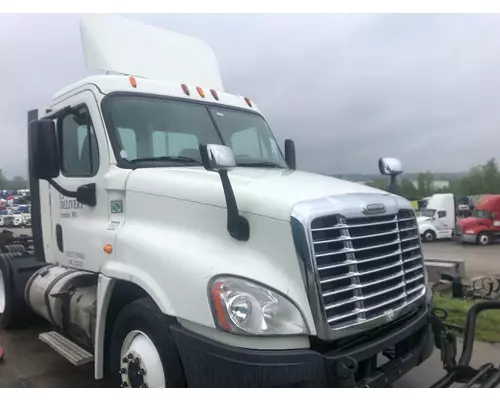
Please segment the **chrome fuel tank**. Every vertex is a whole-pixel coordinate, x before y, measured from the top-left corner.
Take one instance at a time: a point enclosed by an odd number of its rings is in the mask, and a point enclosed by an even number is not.
[[[28,306],[37,314],[61,329],[65,333],[77,341],[89,345],[93,343],[96,307],[97,274],[66,267],[52,265],[42,268],[31,277],[26,286],[25,297]]]

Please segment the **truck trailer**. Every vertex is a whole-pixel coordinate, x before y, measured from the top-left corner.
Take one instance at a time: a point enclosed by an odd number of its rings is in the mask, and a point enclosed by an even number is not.
[[[53,326],[38,337],[74,365],[93,363],[95,379],[106,379],[111,387],[272,387],[281,386],[386,387],[428,358],[433,351],[432,304],[415,213],[410,202],[390,192],[295,169],[295,145],[288,139],[282,151],[259,108],[250,98],[225,92],[213,50],[200,40],[109,15],[93,15],[81,20],[81,34],[87,68],[105,72],[82,80],[58,91],[46,107],[28,111],[28,140],[33,250],[23,244],[5,245],[0,256],[0,327],[5,329],[30,323],[40,316]],[[383,173],[396,174],[401,165],[394,159],[378,164]]]

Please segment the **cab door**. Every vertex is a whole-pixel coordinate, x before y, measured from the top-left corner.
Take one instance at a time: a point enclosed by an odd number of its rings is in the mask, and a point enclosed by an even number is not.
[[[434,226],[435,226],[438,233],[438,238],[446,238],[450,237],[454,227],[452,225],[450,220],[450,216],[448,215],[446,210],[439,210],[436,214],[436,218],[434,222]]]
[[[51,209],[55,250],[55,259],[62,265],[96,272],[100,270],[104,258],[103,247],[103,239],[109,219],[108,210],[108,196],[104,186],[104,176],[109,168],[109,156],[104,128],[95,96],[90,90],[84,90],[58,105],[58,108],[71,107],[69,112],[59,117],[56,122],[56,128],[60,153],[60,161],[61,171],[59,177],[55,179],[56,183],[64,189],[70,191],[75,191],[83,185],[95,184],[96,206],[85,205],[73,198],[64,196],[52,184],[50,188]]]

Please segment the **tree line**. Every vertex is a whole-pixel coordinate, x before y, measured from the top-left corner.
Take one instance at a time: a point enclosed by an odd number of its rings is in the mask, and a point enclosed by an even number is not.
[[[15,190],[26,189],[28,188],[28,184],[27,180],[23,177],[19,176],[14,176],[11,180],[5,177],[1,168],[0,171],[0,190]]]
[[[483,165],[476,166],[470,169],[468,173],[464,176],[455,180],[451,180],[447,186],[439,188],[435,188],[435,178],[433,173],[428,171],[419,173],[415,183],[409,180],[404,178],[404,174],[398,178],[397,185],[398,194],[411,200],[415,200],[431,196],[436,193],[451,193],[464,196],[500,193],[500,173],[498,164],[495,158],[491,158]],[[381,178],[365,184],[380,189],[387,190],[388,186],[389,180],[385,178]]]

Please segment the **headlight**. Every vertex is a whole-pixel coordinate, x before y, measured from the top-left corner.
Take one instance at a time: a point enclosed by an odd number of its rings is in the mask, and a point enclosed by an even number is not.
[[[283,296],[271,290],[240,278],[230,277],[220,277],[211,283],[209,289],[211,306],[215,322],[219,328],[232,333],[259,335],[288,335],[307,334],[308,331],[303,318],[296,306]]]
[[[472,230],[466,230],[465,233],[468,234],[474,234],[476,233]]]

